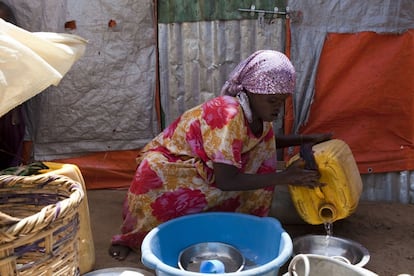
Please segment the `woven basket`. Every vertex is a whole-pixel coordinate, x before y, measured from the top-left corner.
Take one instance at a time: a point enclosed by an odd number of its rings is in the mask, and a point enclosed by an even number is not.
[[[21,275],[51,275],[79,275],[78,244],[78,235],[79,227],[78,208],[84,196],[81,184],[67,177],[58,175],[48,176],[43,175],[31,176],[0,175],[0,276]]]

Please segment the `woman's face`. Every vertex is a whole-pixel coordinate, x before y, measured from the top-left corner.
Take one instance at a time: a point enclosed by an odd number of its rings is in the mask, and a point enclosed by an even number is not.
[[[273,95],[265,94],[256,94],[247,92],[249,98],[251,109],[253,113],[253,118],[257,117],[265,121],[270,122],[275,121],[281,112],[284,105],[285,101],[291,94],[271,94]]]

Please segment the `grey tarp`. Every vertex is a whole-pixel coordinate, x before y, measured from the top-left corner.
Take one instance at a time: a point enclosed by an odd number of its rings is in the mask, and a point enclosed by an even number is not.
[[[49,88],[31,100],[29,106],[31,111],[29,126],[33,131],[30,135],[34,143],[34,157],[38,160],[47,160],[77,156],[90,152],[99,151],[133,149],[141,147],[159,131],[154,110],[156,49],[156,36],[153,0],[131,0],[93,0],[89,1],[77,0],[30,0],[5,0],[15,12],[18,23],[22,28],[32,32],[38,31],[76,34],[86,39],[88,43],[85,54],[72,68],[57,87]],[[65,29],[65,22],[75,20],[76,29]],[[111,28],[108,24],[110,20],[116,21],[116,26]]]

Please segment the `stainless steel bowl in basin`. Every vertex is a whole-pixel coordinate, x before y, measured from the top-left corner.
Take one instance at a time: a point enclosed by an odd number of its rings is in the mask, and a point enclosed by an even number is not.
[[[293,255],[302,254],[313,254],[332,257],[343,261],[348,262],[354,265],[362,267],[367,264],[370,258],[369,252],[365,247],[358,243],[354,241],[347,239],[333,236],[321,235],[307,235],[299,237],[293,239]]]
[[[244,267],[245,263],[245,259],[238,249],[228,244],[219,242],[204,242],[195,244],[183,250],[179,255],[178,265],[180,269],[188,271],[196,272],[200,272],[200,267],[203,261],[217,261],[224,265],[225,273],[236,272],[241,271]]]

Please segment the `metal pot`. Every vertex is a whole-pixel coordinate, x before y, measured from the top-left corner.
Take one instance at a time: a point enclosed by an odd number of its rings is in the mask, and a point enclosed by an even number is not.
[[[180,269],[195,272],[204,272],[213,274],[218,273],[240,272],[244,267],[245,263],[245,259],[238,249],[228,244],[219,242],[204,242],[202,243],[195,244],[183,250],[179,255],[178,265]]]
[[[349,263],[353,265],[362,267],[367,264],[370,258],[370,254],[366,248],[360,244],[354,241],[348,239],[331,236],[321,235],[306,235],[293,239],[293,255],[302,254],[313,254],[330,257],[339,260]]]

